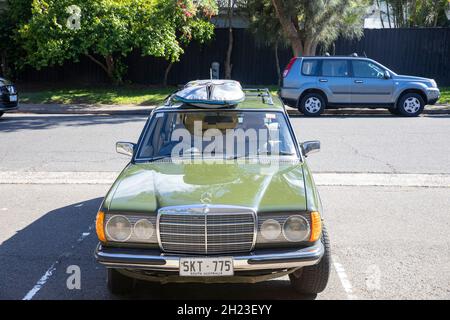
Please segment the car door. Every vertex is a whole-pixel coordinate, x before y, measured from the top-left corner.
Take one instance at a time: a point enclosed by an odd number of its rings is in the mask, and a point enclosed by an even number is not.
[[[351,90],[350,86],[351,84],[349,63],[347,59],[330,59],[322,59],[321,70],[318,80],[318,87],[327,94],[328,103],[335,104],[346,104],[351,102]]]
[[[391,103],[394,86],[394,82],[390,77],[386,77],[386,73],[385,69],[373,62],[368,60],[355,60],[357,59],[351,61],[352,71],[351,98],[351,102],[357,104],[386,104]]]

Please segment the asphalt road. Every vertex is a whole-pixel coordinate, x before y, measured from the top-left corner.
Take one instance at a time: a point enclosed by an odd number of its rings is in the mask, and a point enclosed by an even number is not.
[[[322,152],[311,157],[309,162],[315,172],[375,172],[426,173],[450,173],[450,145],[448,137],[450,136],[450,115],[430,115],[411,119],[388,116],[348,117],[330,116],[314,119],[297,117],[292,119],[299,140],[320,140],[322,144]],[[136,142],[145,122],[145,117],[138,116],[41,115],[25,114],[8,114],[0,119],[0,171],[118,171],[127,163],[127,158],[115,153],[115,140]]]
[[[333,266],[329,287],[316,297],[298,295],[290,288],[287,279],[283,278],[253,285],[159,285],[139,282],[134,294],[124,299],[180,298],[259,299],[449,299],[450,295],[450,188],[373,187],[375,186],[319,186],[332,244]],[[118,299],[107,292],[105,285],[105,269],[94,262],[93,254],[96,238],[93,226],[96,210],[109,186],[105,184],[92,185],[76,184],[0,184],[0,299]],[[293,123],[300,140],[321,139],[323,152],[310,156],[309,161],[314,172],[450,173],[450,119],[444,115],[411,119],[388,117],[326,117],[318,119],[293,118]],[[136,116],[41,116],[22,114],[0,118],[0,171],[71,171],[118,171],[126,164],[127,158],[114,153],[114,141],[119,140],[136,141],[146,118]],[[81,289],[69,290],[66,285],[68,277],[67,266],[79,265],[81,272]]]

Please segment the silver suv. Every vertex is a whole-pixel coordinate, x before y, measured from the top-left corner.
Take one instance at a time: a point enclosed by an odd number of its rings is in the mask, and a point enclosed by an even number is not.
[[[373,60],[366,58],[351,56],[340,57],[336,56],[323,56],[319,57],[298,57],[291,59],[284,72],[280,95],[283,101],[289,106],[296,107],[307,116],[319,116],[325,108],[350,107],[388,108],[392,114],[405,116],[418,116],[423,111],[425,104],[435,104],[441,95],[435,80],[411,76],[399,75]]]

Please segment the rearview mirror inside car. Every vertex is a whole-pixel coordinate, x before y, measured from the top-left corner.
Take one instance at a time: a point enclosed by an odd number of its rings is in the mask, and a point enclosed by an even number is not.
[[[133,155],[135,145],[133,143],[127,142],[117,142],[116,145],[116,152],[122,154],[132,157]]]

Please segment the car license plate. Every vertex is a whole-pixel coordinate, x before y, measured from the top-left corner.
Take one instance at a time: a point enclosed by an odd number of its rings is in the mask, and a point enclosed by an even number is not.
[[[180,276],[201,276],[205,277],[212,276],[233,276],[234,272],[233,267],[233,257],[202,258],[204,257],[194,257],[192,258],[180,258]]]
[[[10,95],[9,100],[10,98],[10,102],[16,102],[17,100],[17,95]]]

